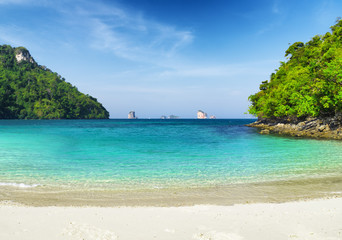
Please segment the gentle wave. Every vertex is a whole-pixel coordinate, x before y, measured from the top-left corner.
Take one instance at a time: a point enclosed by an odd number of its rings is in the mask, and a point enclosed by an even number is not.
[[[16,183],[10,183],[0,182],[0,186],[9,186],[23,188],[33,188],[41,185],[39,184],[32,184]]]

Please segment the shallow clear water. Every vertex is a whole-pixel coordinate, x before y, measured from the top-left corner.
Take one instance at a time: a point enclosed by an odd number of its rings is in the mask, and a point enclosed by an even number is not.
[[[0,186],[34,187],[38,186],[103,189],[143,189],[214,186],[225,186],[236,183],[251,183],[282,180],[293,180],[305,178],[340,177],[342,173],[342,142],[260,135],[256,129],[243,126],[254,120],[226,119],[228,120],[69,120],[29,121],[16,120],[12,121],[0,121]]]

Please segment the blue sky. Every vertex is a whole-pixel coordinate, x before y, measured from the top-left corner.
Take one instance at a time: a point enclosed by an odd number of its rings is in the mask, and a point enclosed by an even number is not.
[[[162,115],[177,115],[183,118],[194,118],[199,109],[219,118],[245,118],[251,116],[244,114],[248,108],[248,96],[256,92],[261,81],[267,80],[272,72],[279,67],[279,62],[285,60],[284,53],[290,44],[299,41],[306,42],[314,36],[329,31],[329,27],[335,24],[336,18],[342,16],[342,1],[336,0],[319,1],[315,0],[240,0],[107,0],[99,1],[85,0],[62,1],[34,0],[0,0],[0,43],[26,47],[37,62],[57,72],[81,91],[97,98],[108,109],[111,118],[126,118],[129,111],[134,110],[139,118],[158,118]]]

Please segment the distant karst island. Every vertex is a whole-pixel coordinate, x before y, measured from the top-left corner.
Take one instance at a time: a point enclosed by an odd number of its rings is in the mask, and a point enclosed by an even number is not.
[[[197,115],[197,119],[207,119],[208,118],[207,115],[208,117],[207,113],[203,112],[205,111],[199,110],[198,109]],[[209,119],[215,119],[217,118],[213,115],[209,117],[211,118]]]
[[[197,119],[207,119],[207,113],[204,112],[200,110],[197,113]],[[180,119],[180,117],[175,115],[171,115],[167,116],[165,115],[163,115],[159,118],[162,119]],[[135,113],[135,111],[130,111],[128,114],[128,119],[138,119],[138,118]],[[215,119],[217,118],[213,115],[209,117],[211,118],[209,119]]]
[[[180,119],[180,117],[175,115],[171,115],[167,116],[164,115],[159,118],[161,119]]]
[[[139,117],[136,117],[135,112],[136,111],[130,111],[128,115],[128,119],[136,119]]]
[[[342,20],[338,19],[336,24],[331,27],[331,31],[322,36],[316,35],[308,43],[296,42],[286,50],[285,56],[289,58],[287,62],[282,62],[276,72],[271,74],[270,79],[262,82],[260,86],[260,91],[249,97],[251,104],[248,112],[258,117],[258,121],[249,125],[250,126],[260,128],[262,134],[276,133],[294,136],[301,136],[319,138],[342,139]]]
[[[109,119],[109,112],[94,97],[79,92],[76,87],[67,82],[58,74],[43,66],[37,64],[26,48],[22,47],[12,47],[8,45],[0,45],[0,119]]]

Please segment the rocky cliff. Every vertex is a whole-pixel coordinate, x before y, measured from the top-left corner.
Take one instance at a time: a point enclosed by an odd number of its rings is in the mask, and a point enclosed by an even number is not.
[[[27,49],[23,47],[18,47],[16,48],[15,49],[15,56],[18,63],[23,62],[21,61],[26,61],[31,63],[35,63],[34,59],[32,57]]]

